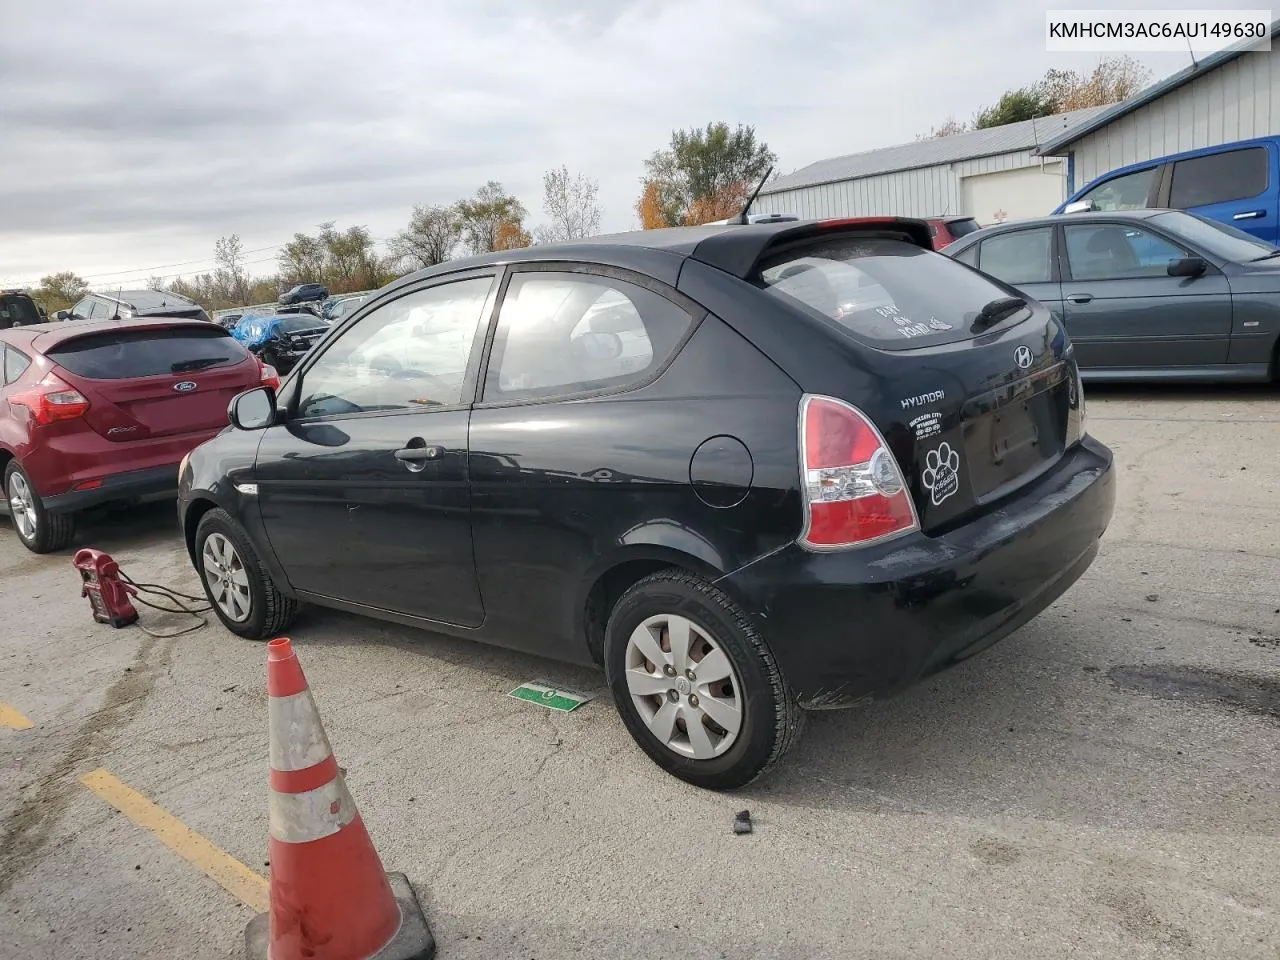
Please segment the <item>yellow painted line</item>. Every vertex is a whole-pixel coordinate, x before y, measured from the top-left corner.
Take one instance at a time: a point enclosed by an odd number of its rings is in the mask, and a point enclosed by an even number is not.
[[[29,729],[34,726],[31,720],[15,709],[4,703],[0,703],[0,727],[5,727],[17,731]]]
[[[178,819],[104,770],[100,768],[82,776],[81,783],[138,825],[151,831],[169,848],[207,875],[247,906],[259,913],[267,912],[269,904],[269,885],[265,878],[188,827]]]

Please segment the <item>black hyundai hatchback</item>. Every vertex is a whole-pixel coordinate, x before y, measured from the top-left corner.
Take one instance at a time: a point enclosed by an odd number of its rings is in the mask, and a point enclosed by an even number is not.
[[[979,651],[1021,626],[1063,593],[1092,562],[1115,503],[1111,452],[1086,434],[1083,396],[1069,340],[1045,309],[995,280],[932,251],[924,222],[881,218],[657,230],[493,254],[416,272],[372,296],[306,357],[277,393],[267,388],[240,395],[229,410],[233,428],[195,450],[181,468],[180,516],[191,558],[224,625],[258,640],[284,631],[302,601],[343,609],[566,660],[603,665],[624,723],[639,744],[661,767],[698,786],[727,789],[747,783],[777,761],[797,736],[806,710],[836,708],[892,692]]]

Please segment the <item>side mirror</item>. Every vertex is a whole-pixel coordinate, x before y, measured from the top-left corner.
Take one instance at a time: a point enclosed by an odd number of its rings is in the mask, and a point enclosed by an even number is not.
[[[611,361],[619,359],[624,351],[624,345],[617,333],[592,331],[581,335],[572,341],[572,349],[578,353],[583,359],[594,361]]]
[[[231,402],[228,409],[228,418],[231,425],[241,430],[251,431],[263,429],[275,423],[277,413],[276,394],[272,387],[261,387],[247,391],[236,396]]]
[[[1200,276],[1207,270],[1207,262],[1201,258],[1192,256],[1170,261],[1167,268],[1168,275],[1172,277],[1185,277],[1192,278]]]
[[[1064,210],[1064,214],[1069,214],[1085,212],[1091,212],[1094,208],[1092,202],[1087,200],[1080,200],[1067,204]]]
[[[69,319],[70,315],[69,311],[65,310],[57,310],[54,315],[54,319],[60,321],[65,321]]]

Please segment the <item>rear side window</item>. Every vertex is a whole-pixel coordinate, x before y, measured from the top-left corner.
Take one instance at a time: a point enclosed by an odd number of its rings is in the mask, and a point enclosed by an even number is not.
[[[978,265],[981,270],[1011,285],[1049,282],[1052,276],[1051,254],[1052,250],[1052,227],[1043,227],[1002,234],[982,242]]]
[[[1256,147],[1202,156],[1176,162],[1173,169],[1169,204],[1176,208],[1187,208],[1254,197],[1266,190],[1268,182],[1268,161],[1266,148]]]
[[[977,267],[978,244],[975,243],[963,250],[953,255],[953,258],[973,267]]]
[[[91,379],[116,380],[198,371],[236,364],[244,360],[247,355],[246,350],[219,327],[210,326],[206,329],[189,327],[152,330],[132,330],[94,334],[60,344],[46,352],[48,357],[74,375]]]
[[[884,348],[902,349],[968,338],[968,327],[985,304],[1009,295],[989,280],[959,265],[950,258],[903,241],[879,238],[841,237],[807,244],[765,261],[757,281],[768,294],[821,315],[862,340]]]
[[[620,280],[590,274],[516,273],[511,280],[502,303],[484,390],[484,400],[534,399],[622,388],[644,381],[669,359],[689,328],[693,318],[679,306],[648,289]]]
[[[3,353],[3,383],[7,385],[15,382],[27,369],[30,365],[30,358],[13,347],[6,344],[0,344],[0,353]]]
[[[1078,199],[1090,202],[1093,210],[1108,212],[1120,210],[1142,209],[1146,207],[1149,193],[1159,167],[1152,167],[1113,178],[1087,192]]]

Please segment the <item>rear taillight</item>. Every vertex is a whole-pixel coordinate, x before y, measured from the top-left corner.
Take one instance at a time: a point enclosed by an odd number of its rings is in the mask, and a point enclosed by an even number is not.
[[[1083,382],[1077,363],[1073,367],[1073,378],[1070,382],[1070,405],[1074,410],[1074,430],[1069,423],[1068,436],[1068,444],[1072,444],[1082,439],[1087,433],[1087,420],[1085,398]]]
[[[28,408],[34,423],[41,426],[82,417],[89,409],[90,403],[82,394],[51,373],[31,389],[17,394],[9,398],[10,404]]]
[[[280,381],[278,373],[274,367],[263,362],[260,358],[254,355],[259,367],[261,382],[263,386],[269,386],[278,391],[280,386]]]
[[[918,529],[918,520],[898,464],[877,429],[863,413],[848,403],[830,397],[807,395],[801,400],[800,439],[806,524],[799,543],[815,550],[830,550],[865,545]]]

